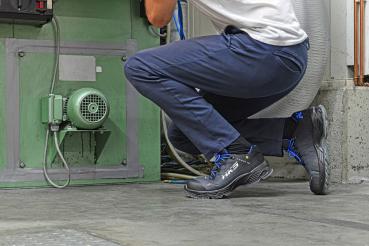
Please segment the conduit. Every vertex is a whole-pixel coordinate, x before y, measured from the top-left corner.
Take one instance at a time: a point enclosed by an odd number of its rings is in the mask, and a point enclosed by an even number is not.
[[[358,27],[358,7],[357,0],[354,0],[354,81],[355,85],[359,85],[359,76],[358,63],[359,65],[358,59],[359,55],[358,54],[358,44],[359,40]]]
[[[279,101],[249,118],[285,118],[290,117],[293,113],[304,110],[310,106],[318,92],[327,66],[329,51],[329,14],[325,1],[319,0],[295,0],[294,3],[297,16],[303,28],[309,36],[310,41],[309,60],[307,71],[303,79],[297,87],[288,95]]]
[[[364,86],[365,52],[365,0],[354,0],[354,82],[356,86]]]
[[[49,126],[46,132],[45,141],[43,160],[43,170],[45,178],[48,183],[55,188],[62,189],[66,187],[70,184],[71,178],[71,170],[62,153],[59,146],[59,142],[57,132],[50,131],[51,126]],[[49,137],[51,134],[54,138],[55,149],[57,150],[57,153],[63,164],[63,166],[67,172],[67,178],[64,184],[59,185],[50,178],[48,171],[47,155],[49,146]],[[60,34],[60,28],[58,20],[55,15],[52,21],[55,37],[55,57],[53,74],[50,89],[49,95],[53,95],[57,79],[59,65],[59,61],[61,49],[60,41],[61,43]]]
[[[360,0],[360,68],[359,85],[362,86],[364,85],[364,67],[365,49],[365,8],[365,4],[364,0]]]

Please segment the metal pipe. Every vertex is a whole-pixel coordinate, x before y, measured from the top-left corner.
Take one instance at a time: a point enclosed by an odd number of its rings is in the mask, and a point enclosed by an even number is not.
[[[358,9],[357,0],[354,0],[354,82],[356,86],[359,85],[359,78],[358,73],[359,75],[358,66],[358,34],[359,36],[358,29]]]
[[[365,60],[364,62],[365,54],[365,4],[364,0],[360,0],[360,70],[359,85],[362,86],[364,85],[364,66]]]

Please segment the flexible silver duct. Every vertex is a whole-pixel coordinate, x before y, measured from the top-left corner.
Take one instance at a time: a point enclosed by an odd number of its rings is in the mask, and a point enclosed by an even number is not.
[[[309,61],[306,73],[303,79],[300,83],[290,94],[274,104],[256,114],[249,118],[259,118],[290,117],[293,113],[304,110],[310,106],[318,92],[327,66],[329,51],[329,13],[323,0],[293,0],[297,16],[302,26],[309,36],[311,48],[309,52]]]

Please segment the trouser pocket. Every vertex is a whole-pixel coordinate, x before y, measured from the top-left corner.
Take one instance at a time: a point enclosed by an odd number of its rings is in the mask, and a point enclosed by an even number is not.
[[[295,55],[283,50],[278,50],[273,53],[279,63],[290,71],[296,73],[301,73],[305,70],[303,66],[299,60],[295,57]]]

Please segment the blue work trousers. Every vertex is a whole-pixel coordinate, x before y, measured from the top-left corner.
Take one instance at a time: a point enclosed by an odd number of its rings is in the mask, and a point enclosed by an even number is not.
[[[248,120],[248,117],[269,106],[283,97],[296,87],[304,75],[307,65],[308,39],[300,44],[286,47],[269,45],[253,39],[247,34],[233,27],[228,27],[223,34],[175,42],[161,47],[142,51],[129,58],[125,65],[125,75],[134,87],[144,96],[148,98],[161,107],[173,121],[169,134],[174,144],[178,149],[195,154],[202,153],[209,159],[232,143],[241,135],[252,144],[257,144],[266,155],[277,155],[282,152],[282,143],[284,123],[284,119],[270,119]]]

